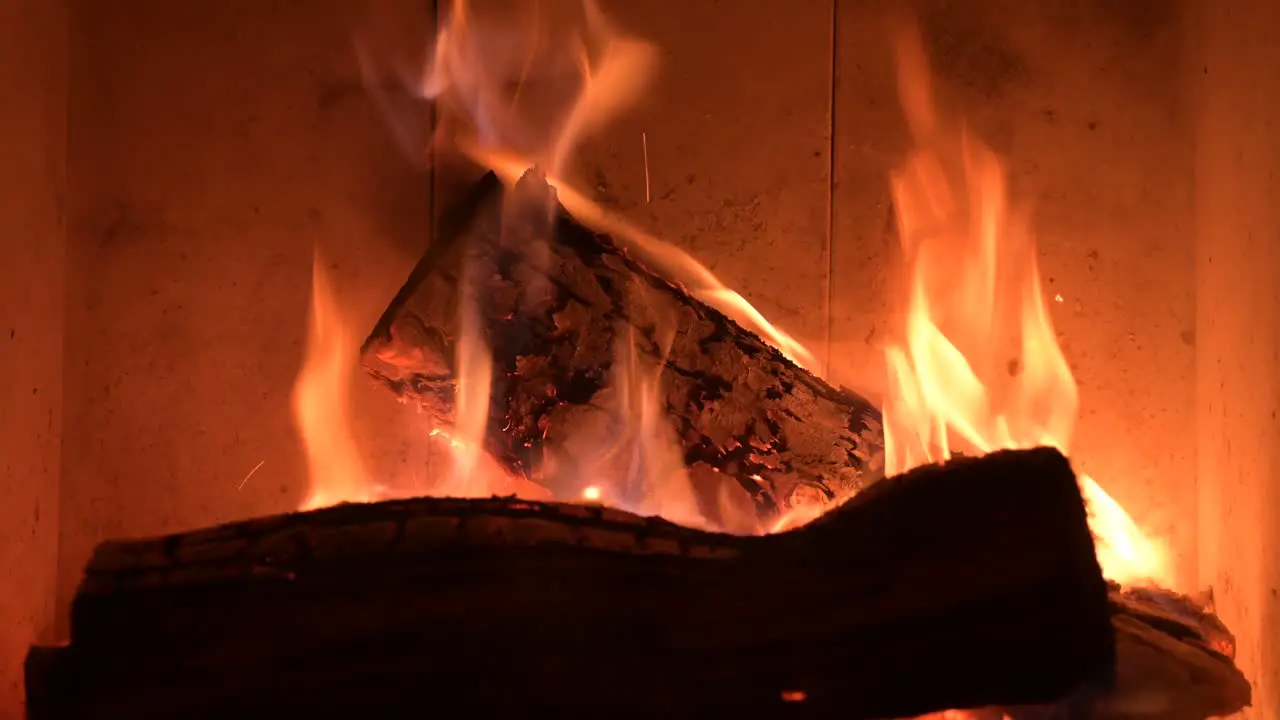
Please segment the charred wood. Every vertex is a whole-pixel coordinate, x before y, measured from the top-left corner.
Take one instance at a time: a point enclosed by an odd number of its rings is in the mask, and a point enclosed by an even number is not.
[[[1202,604],[1178,593],[1158,588],[1122,589],[1118,584],[1109,583],[1109,601],[1117,648],[1117,674],[1108,684],[1088,683],[1056,703],[1029,706],[985,708],[972,712],[972,720],[1059,720],[1078,718],[1093,720],[1201,720],[1205,718],[1231,716],[1251,705],[1251,685],[1234,664],[1235,638],[1216,616]]]
[[[354,505],[247,521],[165,538],[102,544],[90,561],[73,606],[69,647],[33,650],[27,666],[30,718],[342,716],[385,717],[447,705],[460,711],[549,711],[567,715],[686,716],[725,711],[847,717],[902,717],[951,707],[1014,706],[1051,702],[1090,682],[1107,684],[1116,662],[1111,613],[1076,481],[1067,461],[1055,450],[1041,449],[959,460],[883,480],[808,526],[774,536],[735,536],[703,532],[602,507],[492,500],[425,499]]]
[[[571,449],[574,437],[592,448],[620,442],[629,420],[618,416],[620,356],[633,351],[636,365],[653,369],[662,417],[673,425],[675,447],[706,507],[725,476],[739,482],[763,514],[804,501],[821,502],[859,490],[883,475],[883,441],[878,410],[855,393],[834,387],[786,358],[777,348],[650,269],[610,237],[588,230],[563,210],[543,178],[532,171],[507,191],[491,174],[441,224],[440,238],[428,249],[363,346],[364,368],[401,398],[419,404],[441,427],[455,423],[458,408],[459,344],[468,338],[464,326],[470,321],[494,363],[484,379],[492,381],[485,436],[486,449],[511,472],[540,482],[571,498],[594,474]],[[640,483],[622,483],[620,504],[635,508]],[[612,467],[605,474],[626,476]]]

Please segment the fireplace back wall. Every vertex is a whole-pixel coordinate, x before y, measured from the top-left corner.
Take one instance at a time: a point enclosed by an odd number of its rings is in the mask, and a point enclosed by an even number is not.
[[[402,159],[363,92],[351,48],[351,30],[376,19],[356,0],[320,0],[310,3],[117,1],[72,3],[69,112],[70,250],[59,595],[64,609],[92,545],[106,537],[165,532],[294,508],[303,492],[305,468],[290,417],[289,396],[304,345],[313,244],[322,247],[351,323],[367,329],[431,237],[430,178]],[[1061,296],[1053,318],[1081,387],[1082,413],[1073,457],[1141,521],[1174,543],[1181,581],[1196,586],[1194,131],[1181,71],[1186,49],[1177,4],[1141,0],[1054,4],[1038,10],[1007,0],[963,2],[924,2],[926,35],[944,93],[1009,162],[1015,198],[1032,202],[1048,292]],[[759,0],[633,2],[601,3],[628,30],[658,44],[662,74],[636,110],[585,144],[574,173],[601,201],[690,251],[775,321],[829,359],[831,376],[877,395],[882,343],[890,327],[894,246],[886,173],[907,148],[882,21],[886,3],[870,0],[788,4]],[[362,386],[356,399],[361,443],[378,471],[429,477],[431,457],[420,422],[374,388]],[[396,0],[397,26],[431,28],[428,4]],[[647,140],[652,200],[645,202],[642,132]]]
[[[0,106],[0,249],[0,717],[17,717],[22,698],[22,661],[31,642],[52,640],[57,545],[62,415],[65,250],[63,221],[66,76],[66,15],[62,3],[27,0],[0,0],[0,87],[6,91]]]

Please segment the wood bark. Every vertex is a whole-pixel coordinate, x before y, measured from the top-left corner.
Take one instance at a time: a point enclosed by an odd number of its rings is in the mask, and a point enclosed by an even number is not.
[[[683,716],[722,711],[787,712],[818,717],[896,717],[946,708],[1045,703],[1113,675],[1115,646],[1107,597],[1075,478],[1066,460],[1054,450],[1040,449],[959,460],[883,480],[808,526],[771,536],[735,536],[703,532],[602,507],[492,500],[422,499],[347,506],[248,521],[155,540],[104,543],[91,559],[73,606],[71,646],[33,651],[27,668],[32,719],[113,717],[256,717],[274,713],[377,717],[452,707],[458,712],[543,711],[572,715]]]
[[[402,398],[417,403],[443,427],[457,420],[460,341],[481,337],[493,362],[491,373],[477,373],[467,364],[469,387],[482,374],[492,382],[486,422],[485,448],[512,472],[535,480],[570,498],[601,474],[621,478],[615,504],[639,508],[643,487],[635,468],[600,467],[600,456],[635,457],[637,415],[645,392],[653,392],[660,422],[671,424],[671,444],[691,476],[707,515],[714,515],[715,490],[726,476],[739,482],[763,514],[804,502],[823,502],[864,488],[883,474],[883,440],[878,409],[854,393],[834,387],[787,359],[780,351],[680,287],[652,272],[613,239],[587,229],[562,210],[544,179],[532,171],[508,191],[490,174],[441,224],[440,236],[419,262],[363,347],[365,369]],[[649,430],[639,434],[649,441],[659,434]],[[637,376],[649,383],[637,388]]]

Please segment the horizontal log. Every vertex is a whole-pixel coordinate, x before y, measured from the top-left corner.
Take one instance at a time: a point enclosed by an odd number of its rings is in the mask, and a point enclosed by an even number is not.
[[[811,524],[782,534],[750,537],[703,532],[603,507],[493,500],[424,499],[344,506],[238,523],[167,538],[102,544],[90,561],[73,606],[71,646],[32,654],[28,679],[32,719],[114,717],[259,717],[270,713],[379,716],[425,711],[445,703],[458,711],[685,716],[709,712],[782,711],[817,717],[896,717],[951,707],[1040,703],[1058,699],[1087,681],[1105,681],[1114,671],[1114,645],[1106,593],[1075,478],[1065,458],[1049,448],[953,461],[884,480]]]
[[[1234,664],[1235,638],[1216,616],[1185,596],[1167,590],[1152,588],[1123,589],[1113,585],[1110,594],[1113,623],[1116,629],[1118,653],[1121,658],[1116,685],[1111,692],[1097,696],[1093,717],[1104,718],[1187,720],[1231,716],[1251,704],[1251,685]]]
[[[721,527],[734,519],[720,514],[723,478],[737,480],[764,515],[808,501],[822,503],[864,488],[883,474],[883,440],[878,409],[856,394],[833,386],[787,359],[778,349],[651,269],[609,237],[586,229],[560,207],[545,180],[533,170],[508,191],[490,174],[441,222],[440,238],[427,250],[363,347],[364,368],[401,398],[415,402],[443,427],[457,420],[458,345],[464,336],[462,316],[474,306],[474,323],[493,359],[485,448],[512,472],[549,486],[561,497],[574,497],[600,474],[619,478],[614,504],[638,508],[644,489],[628,468],[583,469],[593,461],[574,448],[623,443],[635,424],[634,412],[620,412],[617,372],[625,362],[654,370],[658,416],[671,425],[676,453],[691,477],[703,515]]]

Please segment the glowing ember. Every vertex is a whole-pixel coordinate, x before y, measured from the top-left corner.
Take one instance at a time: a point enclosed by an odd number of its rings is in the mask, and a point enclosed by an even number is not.
[[[595,486],[587,486],[582,493],[582,498],[587,501],[592,502],[599,501],[601,498],[601,491],[599,487]]]

